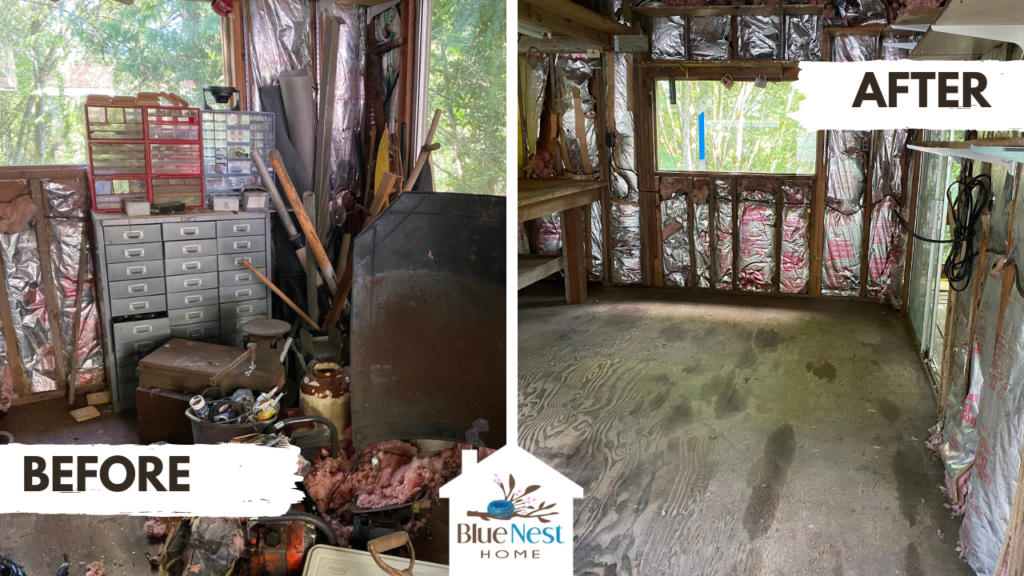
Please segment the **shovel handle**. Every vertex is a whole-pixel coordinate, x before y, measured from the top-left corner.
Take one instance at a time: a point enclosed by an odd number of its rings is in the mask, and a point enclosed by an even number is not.
[[[368,542],[367,548],[376,564],[386,573],[392,576],[413,576],[413,569],[415,562],[415,551],[409,539],[408,533],[404,531],[399,531],[372,540]],[[403,570],[399,570],[386,563],[380,558],[379,554],[402,547],[403,546],[407,547],[410,557],[409,567]]]

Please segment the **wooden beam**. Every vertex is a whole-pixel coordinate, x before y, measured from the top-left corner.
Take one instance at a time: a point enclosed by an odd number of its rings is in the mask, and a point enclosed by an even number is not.
[[[588,49],[599,50],[603,49],[599,44],[575,38],[563,36],[555,36],[551,38],[538,38],[522,35],[519,39],[517,46],[518,53],[523,54],[531,52],[563,54],[585,53]],[[611,55],[614,53],[606,53]]]
[[[581,304],[587,300],[587,292],[585,258],[582,220],[583,216],[581,207],[577,206],[564,210],[561,214],[561,222],[566,293],[567,304]]]
[[[40,165],[36,166],[4,166],[0,167],[0,180],[13,180],[39,178],[44,178],[48,180],[63,179],[85,178],[87,171],[87,165]]]
[[[690,62],[679,62],[674,65],[666,65],[666,61],[652,62],[638,62],[637,65],[644,77],[653,79],[674,78],[689,80],[709,80],[718,81],[727,74],[732,76],[736,81],[752,81],[760,75],[764,75],[771,81],[796,81],[800,75],[797,67],[781,65],[777,66],[761,64],[746,66],[737,66],[730,63],[719,62],[712,65],[699,65],[695,66]]]
[[[918,189],[920,184],[921,163],[922,157],[920,152],[914,150],[913,159],[913,173],[910,187],[908,191],[909,204],[908,223],[911,230],[916,232],[916,220]],[[904,317],[909,318],[909,288],[913,259],[914,247],[917,241],[908,234],[906,253],[904,259],[904,278],[902,287],[901,306],[901,313]],[[951,312],[947,310],[947,314]]]
[[[7,346],[7,351],[14,389],[21,399],[31,396],[31,386],[24,369],[17,337],[17,326],[14,321],[10,305],[9,295],[6,281],[0,283],[0,328]],[[0,276],[6,279],[8,277],[4,260],[0,253]]]
[[[38,210],[34,223],[41,273],[46,301],[45,304],[47,317],[52,339],[52,352],[54,357],[55,373],[58,389],[63,392],[67,382],[67,361],[61,325],[61,311],[54,274],[52,256],[50,250],[52,242],[49,223],[50,209],[41,181],[36,179],[30,181],[31,193]]]
[[[662,6],[634,7],[633,11],[648,17],[689,16],[738,16],[761,15],[822,15],[825,8],[821,5],[809,5],[785,5],[768,8],[762,5],[758,6]]]
[[[599,71],[594,81],[593,93],[597,104],[597,142],[599,154],[599,165],[600,179],[609,184],[603,188],[600,206],[601,236],[601,244],[603,268],[601,278],[603,285],[608,286],[611,282],[610,272],[613,265],[612,252],[610,248],[611,230],[611,184],[614,178],[609,168],[609,157],[614,154],[619,159],[619,145],[610,152],[602,139],[602,135],[609,132],[616,132],[615,109],[615,54],[605,54],[605,68]],[[606,98],[601,96],[607,94]]]
[[[866,183],[863,212],[862,228],[861,268],[860,297],[867,297],[867,292],[870,274],[870,239],[872,226],[873,206],[873,179],[874,159],[877,131],[871,131],[870,143],[865,164],[866,168]]]
[[[826,144],[828,136],[827,131],[819,131],[817,139],[817,173],[816,184],[811,201],[811,219],[809,232],[811,236],[810,247],[810,294],[817,296],[821,294],[822,288],[822,276],[824,243],[825,207],[827,192],[828,175],[827,150]]]
[[[529,5],[525,0],[518,0],[518,19],[552,31],[558,34],[572,37],[594,43],[605,49],[609,49],[613,46],[611,37],[607,34],[582,25],[538,7]]]
[[[579,26],[586,27],[610,36],[619,35],[638,35],[642,33],[640,30],[620,23],[613,19],[597,13],[569,0],[523,0],[520,4],[524,3],[551,13],[574,23]],[[520,9],[520,19],[523,13]]]
[[[961,149],[968,149],[973,145],[977,146],[998,147],[1024,147],[1024,138],[985,138],[981,139],[958,141],[914,141],[912,144],[916,146],[934,148]]]

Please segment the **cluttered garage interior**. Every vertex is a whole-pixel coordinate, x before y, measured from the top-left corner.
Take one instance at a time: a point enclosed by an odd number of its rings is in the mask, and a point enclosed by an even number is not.
[[[503,3],[444,0],[55,0],[19,0],[4,6],[7,23],[0,34],[0,413],[0,444],[213,444],[231,442],[300,446],[303,502],[276,518],[163,518],[17,514],[0,516],[0,573],[9,576],[48,574],[276,575],[399,572],[415,553],[417,574],[447,574],[447,509],[437,490],[460,472],[461,450],[476,448],[482,458],[505,444],[505,9]]]
[[[623,1],[518,0],[519,230],[519,444],[581,486],[587,496],[576,506],[575,574],[802,574],[1020,575],[1024,569],[1024,467],[1024,290],[1017,239],[1024,231],[1020,181],[1024,142],[1019,132],[922,129],[806,132],[790,117],[803,98],[794,88],[802,62],[856,62],[876,60],[1020,60],[1024,31],[1022,4],[1006,0]]]

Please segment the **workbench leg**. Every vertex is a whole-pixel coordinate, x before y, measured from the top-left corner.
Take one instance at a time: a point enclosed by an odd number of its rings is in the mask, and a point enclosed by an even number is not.
[[[562,243],[563,247],[563,257],[566,291],[566,300],[568,304],[581,304],[587,300],[585,236],[585,230],[582,207],[573,207],[561,212]]]

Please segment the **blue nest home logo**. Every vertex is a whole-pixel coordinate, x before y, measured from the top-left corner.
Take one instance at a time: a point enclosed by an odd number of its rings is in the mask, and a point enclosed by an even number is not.
[[[551,521],[548,517],[559,514],[554,509],[555,503],[539,502],[533,494],[540,489],[540,485],[530,485],[524,489],[516,490],[516,483],[513,475],[509,475],[507,488],[499,476],[495,473],[493,481],[501,491],[502,498],[491,501],[487,506],[486,512],[467,512],[468,516],[482,519],[486,521],[495,520],[511,520],[515,518],[533,518],[542,523],[547,523]]]

